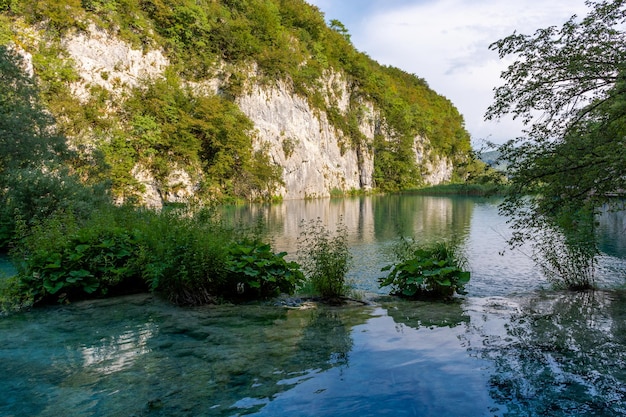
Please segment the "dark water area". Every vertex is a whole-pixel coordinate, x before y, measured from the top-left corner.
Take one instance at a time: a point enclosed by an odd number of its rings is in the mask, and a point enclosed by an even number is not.
[[[607,213],[600,218],[603,249],[599,291],[577,293],[551,290],[527,256],[519,251],[506,251],[507,221],[497,214],[497,201],[466,198],[410,196],[392,196],[288,203],[272,206],[247,206],[226,209],[224,216],[239,224],[263,223],[276,250],[294,251],[302,220],[322,218],[331,229],[341,220],[347,226],[355,262],[349,277],[355,287],[372,297],[372,305],[337,307],[308,304],[301,310],[266,304],[180,308],[150,295],[138,295],[40,308],[0,318],[0,416],[549,416],[626,416],[626,291],[622,289],[626,280],[626,238],[617,229],[625,224],[623,214]],[[376,283],[381,267],[389,261],[388,248],[400,234],[426,240],[453,238],[460,242],[473,274],[468,295],[452,303],[410,302],[390,298]]]

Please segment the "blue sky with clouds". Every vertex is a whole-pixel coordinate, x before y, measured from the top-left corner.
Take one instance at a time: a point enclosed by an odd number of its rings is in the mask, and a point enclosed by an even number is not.
[[[499,143],[520,135],[522,126],[514,120],[505,119],[495,122],[484,122],[483,116],[493,97],[493,88],[501,84],[500,72],[506,68],[507,63],[499,60],[497,53],[488,49],[489,44],[516,31],[531,35],[536,29],[554,25],[559,26],[573,15],[586,16],[588,9],[583,0],[335,0],[306,0],[316,6],[325,14],[327,21],[338,19],[347,27],[356,48],[382,64],[395,66],[425,79],[434,90],[450,99],[463,115],[475,146],[479,146],[484,139]]]

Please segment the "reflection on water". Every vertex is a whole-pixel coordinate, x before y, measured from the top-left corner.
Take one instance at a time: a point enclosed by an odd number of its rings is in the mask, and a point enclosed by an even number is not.
[[[598,218],[600,240],[599,240],[600,250],[608,255],[616,257],[626,258],[626,211],[612,211],[605,209]]]
[[[147,344],[148,340],[154,335],[155,327],[152,323],[141,324],[142,325],[135,329],[125,331],[118,335],[114,335],[110,337],[104,338],[95,345],[81,347],[80,350],[83,357],[83,367],[90,367],[102,374],[110,374],[128,368],[140,355],[150,352]]]
[[[449,196],[435,197],[416,195],[391,195],[339,199],[287,201],[278,205],[248,205],[225,208],[222,214],[230,223],[252,225],[262,223],[276,250],[295,253],[301,222],[319,218],[323,220],[329,229],[333,230],[341,219],[349,231],[348,239],[355,261],[353,267],[348,274],[348,280],[358,290],[386,294],[388,289],[379,289],[377,279],[382,276],[380,269],[391,261],[390,247],[400,236],[413,237],[419,241],[453,240],[459,243],[469,262],[472,279],[466,288],[470,295],[486,296],[525,292],[541,287],[544,283],[531,259],[520,251],[504,251],[507,247],[506,241],[511,234],[505,219],[497,213],[497,200]]]
[[[0,319],[0,393],[0,415],[5,416],[292,416],[515,416],[626,415],[626,293],[618,290],[591,293],[547,292],[519,298],[499,297],[469,298],[457,303],[410,302],[383,297],[376,306],[292,310],[268,305],[220,306],[184,309],[145,295],[41,309]]]
[[[444,303],[436,303],[421,301],[409,301],[390,298],[381,302],[382,307],[386,309],[389,316],[393,318],[395,322],[402,326],[407,326],[415,329],[441,327],[449,327],[453,328],[462,324],[468,324],[470,320],[469,316],[465,313],[461,301],[448,302]]]
[[[280,248],[293,248],[300,233],[300,222],[320,218],[330,230],[335,230],[340,220],[349,230],[349,243],[355,245],[391,240],[401,236],[416,236],[429,241],[454,236],[461,239],[467,235],[475,201],[466,198],[444,197],[428,197],[416,195],[390,195],[388,196],[373,196],[339,199],[289,200],[279,204],[256,204],[225,207],[222,212],[223,217],[235,225],[256,225],[260,222],[264,224],[270,236]]]
[[[491,379],[493,397],[508,406],[510,416],[542,415],[559,416],[584,415],[605,416],[626,415],[626,329],[624,325],[626,317],[626,295],[622,292],[587,292],[583,293],[555,293],[538,295],[523,301],[519,312],[512,315],[507,328],[506,337],[497,344],[492,344],[482,351],[483,356],[493,361],[497,369]]]
[[[453,303],[408,302],[381,295],[372,306],[294,310],[271,305],[211,306],[180,309],[147,294],[49,307],[0,318],[0,416],[242,416],[566,416],[571,415],[626,416],[626,292],[616,289],[585,293],[542,291],[543,280],[520,250],[499,255],[510,232],[504,219],[497,214],[497,201],[409,196],[402,198],[371,197],[342,200],[322,200],[230,208],[224,216],[250,224],[261,218],[278,249],[293,251],[300,221],[320,217],[332,228],[341,218],[351,231],[350,240],[357,261],[349,275],[358,288],[376,292],[380,267],[388,262],[385,249],[399,234],[426,240],[455,237],[461,241],[472,271],[468,296]],[[623,224],[623,214],[608,214],[600,218],[605,253],[602,272],[608,289],[624,284],[624,236],[611,228]]]

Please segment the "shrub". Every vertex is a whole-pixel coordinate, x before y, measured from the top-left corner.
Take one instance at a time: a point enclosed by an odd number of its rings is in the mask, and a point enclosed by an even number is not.
[[[136,238],[131,231],[119,225],[115,218],[108,213],[100,211],[87,222],[80,224],[73,213],[60,212],[37,223],[30,228],[22,230],[19,243],[13,253],[15,257],[21,284],[25,293],[30,294],[36,302],[55,300],[62,301],[73,298],[83,298],[89,295],[105,295],[113,288],[138,284],[139,266],[136,261],[139,247]]]
[[[316,221],[302,222],[301,226],[302,230],[298,239],[298,257],[305,275],[316,292],[323,297],[331,299],[345,296],[348,288],[345,282],[345,278],[350,266],[352,259],[347,240],[347,230],[341,221],[334,235],[323,225],[319,217]]]
[[[414,241],[403,239],[396,247],[396,253],[399,263],[385,266],[381,271],[390,271],[387,276],[379,279],[380,287],[391,286],[391,294],[413,299],[426,298],[445,299],[453,297],[455,293],[465,294],[464,287],[470,278],[470,273],[461,269],[462,261],[453,245],[446,243],[436,243],[431,245],[417,246]]]
[[[53,172],[44,172],[38,169],[22,169],[16,170],[5,176],[6,189],[0,191],[0,247],[6,247],[14,238],[16,222],[23,219],[32,224],[43,220],[57,212],[73,213],[76,217],[84,219],[89,218],[95,209],[109,202],[109,198],[103,189],[95,188],[83,185],[78,178],[69,174],[63,169]]]
[[[560,204],[561,213],[541,216],[535,215],[535,226],[531,235],[532,258],[548,280],[554,287],[575,290],[584,290],[593,289],[596,284],[595,276],[599,253],[597,239],[595,214],[591,208],[567,209],[566,204]]]
[[[0,274],[0,317],[11,312],[19,311],[32,306],[34,301],[32,296],[28,292],[24,292],[18,276],[5,277],[1,272]]]
[[[162,294],[171,302],[181,305],[198,305],[217,302],[218,296],[218,289],[226,279],[228,254],[231,233],[203,211],[195,215],[173,211],[158,213],[145,211],[140,215],[138,225],[141,241],[140,261],[142,265],[142,276],[149,289]]]
[[[304,280],[304,276],[296,262],[289,262],[284,259],[286,252],[275,253],[271,251],[271,246],[257,240],[246,240],[231,244],[227,263],[228,277],[220,293],[233,297],[256,298],[265,298],[283,293],[292,294],[299,283]]]

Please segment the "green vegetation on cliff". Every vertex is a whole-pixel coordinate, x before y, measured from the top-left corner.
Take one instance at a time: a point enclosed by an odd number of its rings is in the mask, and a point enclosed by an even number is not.
[[[334,126],[348,137],[350,142],[342,145],[360,151],[366,147],[374,152],[376,186],[382,190],[397,190],[420,185],[423,172],[416,162],[414,148],[416,136],[424,136],[432,154],[449,157],[455,162],[463,161],[471,147],[462,117],[449,100],[432,91],[424,80],[395,68],[382,66],[354,48],[345,27],[334,20],[329,27],[320,11],[302,0],[65,0],[61,2],[49,0],[0,1],[0,44],[20,46],[32,54],[34,69],[40,83],[42,101],[55,118],[60,133],[68,138],[77,153],[69,162],[72,169],[92,183],[110,179],[114,196],[131,201],[144,190],[131,173],[133,168],[146,170],[158,181],[161,193],[169,192],[167,179],[176,169],[182,169],[196,179],[203,179],[198,195],[200,199],[211,197],[270,198],[281,183],[281,169],[272,165],[266,152],[253,150],[253,125],[233,102],[244,92],[253,67],[257,82],[268,83],[285,80],[315,108],[326,113]],[[63,50],[61,41],[66,34],[86,30],[92,22],[143,51],[164,50],[171,64],[163,79],[147,81],[121,99],[98,86],[91,86],[89,98],[81,103],[70,91],[69,85],[78,78],[71,61]],[[321,80],[330,70],[346,75],[351,94],[348,111],[343,111],[324,95]],[[373,102],[388,125],[384,127],[389,136],[378,135],[373,144],[366,142],[358,127],[363,117],[362,102]],[[225,77],[219,96],[202,96],[188,88],[189,82],[203,81],[219,75]]]

